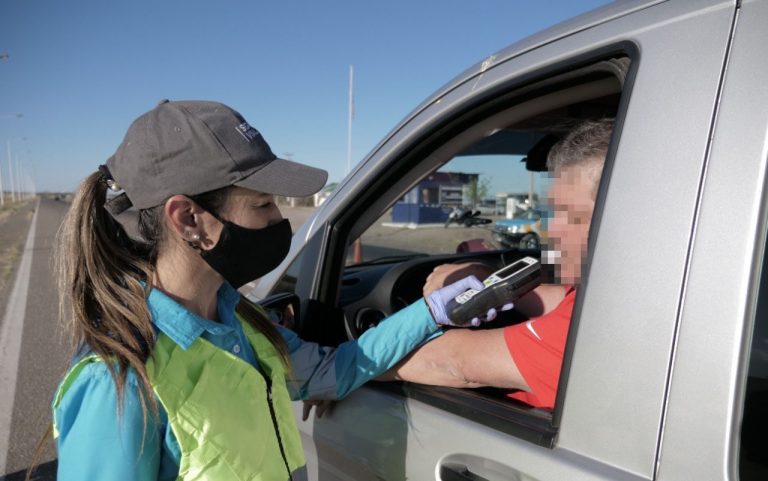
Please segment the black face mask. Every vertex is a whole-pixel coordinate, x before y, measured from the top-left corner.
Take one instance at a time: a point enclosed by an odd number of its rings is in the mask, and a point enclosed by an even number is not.
[[[236,289],[247,283],[261,277],[276,268],[286,257],[290,249],[292,232],[289,220],[285,219],[280,222],[261,229],[252,229],[243,227],[228,221],[222,221],[224,225],[217,243],[211,250],[201,252],[202,258],[218,273]]]

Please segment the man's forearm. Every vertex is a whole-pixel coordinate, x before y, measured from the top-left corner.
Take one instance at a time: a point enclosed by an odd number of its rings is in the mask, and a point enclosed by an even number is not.
[[[378,379],[383,380],[402,380],[425,384],[465,388],[473,388],[487,386],[528,390],[527,385],[520,374],[506,347],[503,335],[503,329],[483,330],[485,331],[452,330],[416,350]]]
[[[412,353],[395,366],[376,379],[380,381],[407,381],[422,384],[461,388],[472,388],[481,387],[484,385],[468,380],[464,375],[459,361],[455,353],[451,353],[451,336],[446,337],[447,341],[442,341],[445,335],[426,344]]]

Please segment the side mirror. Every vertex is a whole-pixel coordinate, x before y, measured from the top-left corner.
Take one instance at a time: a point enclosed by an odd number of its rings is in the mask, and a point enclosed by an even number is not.
[[[271,295],[257,303],[264,308],[274,311],[278,318],[278,324],[290,329],[294,330],[297,320],[300,319],[300,307],[301,303],[300,299],[296,294],[289,292],[283,292]]]

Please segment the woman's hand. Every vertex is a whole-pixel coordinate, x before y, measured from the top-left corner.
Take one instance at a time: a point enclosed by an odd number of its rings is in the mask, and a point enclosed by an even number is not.
[[[470,262],[458,264],[445,264],[437,266],[427,278],[423,291],[426,300],[437,323],[443,325],[456,326],[453,322],[448,319],[445,307],[450,299],[464,292],[468,289],[482,290],[484,286],[477,278],[484,279],[494,272],[488,265],[478,262]],[[497,309],[491,307],[483,318],[474,318],[467,324],[476,327],[482,323],[494,320],[498,313]],[[504,311],[512,309],[515,305],[510,302],[503,305],[500,310]]]
[[[467,276],[458,281],[446,286],[432,292],[425,298],[435,322],[439,325],[459,327],[470,326],[478,327],[481,323],[495,320],[498,311],[494,308],[489,308],[483,317],[476,317],[467,321],[463,320],[459,321],[452,320],[449,316],[448,307],[450,302],[469,290],[480,291],[484,289],[485,285],[474,276]],[[514,307],[512,303],[506,303],[500,310],[508,310]]]
[[[331,400],[303,400],[303,406],[302,421],[306,421],[308,418],[313,406],[316,408],[315,411],[317,418],[321,418],[327,411],[329,414],[335,401]]]

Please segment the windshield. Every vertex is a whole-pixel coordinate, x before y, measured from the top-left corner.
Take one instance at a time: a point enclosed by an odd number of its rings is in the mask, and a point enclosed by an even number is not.
[[[531,209],[518,214],[513,218],[518,219],[537,220],[542,217],[540,211]]]

